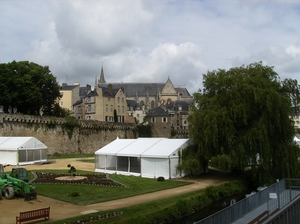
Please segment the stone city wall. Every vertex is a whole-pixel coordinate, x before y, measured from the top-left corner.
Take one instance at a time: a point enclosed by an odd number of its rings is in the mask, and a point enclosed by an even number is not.
[[[92,153],[116,139],[117,137],[122,138],[136,138],[136,130],[134,124],[122,123],[112,123],[93,121],[80,121],[72,119],[72,120],[62,118],[34,116],[30,115],[14,114],[2,114],[0,116],[0,136],[30,136],[35,137],[42,142],[48,147],[48,154],[53,155],[54,153],[65,154],[81,154]]]

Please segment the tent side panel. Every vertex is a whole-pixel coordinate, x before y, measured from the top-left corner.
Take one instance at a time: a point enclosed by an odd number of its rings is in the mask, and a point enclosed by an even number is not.
[[[162,176],[167,179],[169,179],[169,162],[168,158],[142,158],[142,177],[155,178]]]
[[[9,150],[11,151],[0,151],[0,164],[4,164],[17,165],[18,161],[17,160],[17,151],[13,151]]]
[[[114,155],[107,155],[106,160],[106,169],[109,170],[116,171],[116,156]]]
[[[19,150],[18,152],[19,156],[18,160],[19,164],[20,162],[23,163],[27,162],[27,151],[25,150]]]
[[[130,157],[130,168],[129,172],[137,173],[141,173],[141,161],[140,157]]]
[[[156,179],[157,177],[162,176],[166,179],[169,179],[170,178],[169,167],[169,159],[167,158],[156,158],[155,161],[155,171],[156,171],[155,175]]]
[[[142,159],[141,166],[141,171],[142,177],[144,177],[153,178],[155,175],[155,167],[153,167],[153,158],[143,158],[142,156],[141,161]]]
[[[41,149],[41,159],[43,160],[47,160],[47,149]]]
[[[128,164],[129,166],[128,161],[128,157],[118,156],[117,157],[117,171],[126,172],[128,172],[129,169]]]
[[[95,154],[95,169],[105,169],[105,155],[103,155]]]

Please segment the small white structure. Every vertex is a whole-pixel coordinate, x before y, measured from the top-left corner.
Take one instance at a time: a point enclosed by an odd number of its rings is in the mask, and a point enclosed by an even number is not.
[[[294,140],[298,145],[299,147],[300,145],[300,139],[298,139],[295,135]]]
[[[0,137],[0,164],[15,165],[23,165],[32,164],[38,162],[43,162],[47,161],[47,146],[34,137]]]
[[[95,152],[95,172],[113,173],[138,176],[151,178],[155,178],[162,176],[166,179],[176,178],[180,176],[176,171],[176,167],[178,163],[179,155],[179,151],[181,151],[189,145],[189,139],[178,139],[156,138],[121,139],[117,138],[117,139]]]

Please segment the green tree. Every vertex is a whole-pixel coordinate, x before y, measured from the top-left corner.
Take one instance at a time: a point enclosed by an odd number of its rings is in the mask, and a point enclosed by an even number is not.
[[[50,71],[48,66],[42,66],[32,62],[24,61],[17,62],[13,60],[13,62],[0,64],[0,86],[1,90],[0,99],[0,105],[4,105],[4,111],[7,112],[9,108],[17,108],[17,111],[26,114],[39,114],[40,109],[43,108],[43,113],[47,115],[53,115],[54,103],[61,95],[59,89],[59,85],[55,78]]]
[[[273,181],[278,178],[293,177],[296,173],[299,148],[293,143],[294,131],[292,123],[289,117],[291,110],[291,99],[286,93],[296,91],[292,86],[291,89],[285,88],[279,80],[279,76],[273,69],[273,67],[265,66],[261,63],[254,63],[249,65],[225,70],[212,71],[203,75],[203,91],[200,90],[194,94],[195,105],[192,109],[192,113],[189,117],[190,131],[191,137],[198,146],[198,150],[208,159],[220,155],[228,155],[232,166],[232,170],[244,171],[246,167],[251,166],[253,176],[258,184],[268,183]]]
[[[293,116],[298,116],[300,111],[299,112],[300,100],[300,84],[299,86],[297,80],[289,79],[285,79],[282,83],[283,88],[282,89],[283,91],[286,95],[291,101],[292,105],[292,110],[290,115]]]

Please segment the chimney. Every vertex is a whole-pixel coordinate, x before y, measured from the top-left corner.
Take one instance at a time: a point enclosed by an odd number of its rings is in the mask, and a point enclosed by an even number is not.
[[[112,95],[113,95],[113,86],[114,85],[110,84],[108,86],[108,93]]]
[[[91,92],[91,87],[88,83],[86,86],[86,89],[87,93]]]

